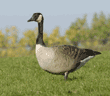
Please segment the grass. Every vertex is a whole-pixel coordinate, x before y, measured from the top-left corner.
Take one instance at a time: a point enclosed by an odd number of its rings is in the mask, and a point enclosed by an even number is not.
[[[0,96],[110,96],[110,51],[105,51],[101,53],[103,54],[97,56],[91,60],[83,67],[74,72],[69,74],[69,78],[65,81],[63,76],[61,75],[55,75],[48,73],[41,69],[39,65],[35,56],[23,57],[4,58],[0,58]]]

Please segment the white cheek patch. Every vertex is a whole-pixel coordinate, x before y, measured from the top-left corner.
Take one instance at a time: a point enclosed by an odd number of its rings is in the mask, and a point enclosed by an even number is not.
[[[38,19],[37,20],[37,21],[39,24],[42,20],[42,15],[39,15]]]

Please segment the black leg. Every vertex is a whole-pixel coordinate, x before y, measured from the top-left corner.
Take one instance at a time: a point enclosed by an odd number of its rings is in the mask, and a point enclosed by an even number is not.
[[[68,77],[68,72],[65,72],[64,77],[65,81]]]

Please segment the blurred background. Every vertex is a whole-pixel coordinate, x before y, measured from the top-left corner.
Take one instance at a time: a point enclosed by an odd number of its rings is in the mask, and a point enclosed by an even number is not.
[[[43,14],[44,18],[44,41],[47,46],[60,45],[64,45],[64,44],[68,45],[72,45],[76,46],[80,48],[88,48],[99,51],[110,50],[110,8],[109,3],[110,5],[110,0],[58,0],[54,0],[56,1],[48,0],[21,0],[17,1],[13,0],[0,0],[0,58],[8,57],[12,57],[27,56],[35,54],[35,44],[38,32],[38,24],[35,22],[28,23],[27,20],[31,17],[33,13],[40,12]]]

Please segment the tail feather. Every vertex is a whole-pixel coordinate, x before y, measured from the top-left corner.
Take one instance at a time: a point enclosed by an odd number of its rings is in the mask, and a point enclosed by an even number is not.
[[[95,56],[96,55],[102,54],[101,53],[97,51],[93,51]]]
[[[92,49],[85,49],[87,55],[89,56],[93,56],[101,54],[100,52],[91,50]]]

